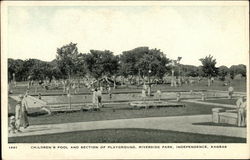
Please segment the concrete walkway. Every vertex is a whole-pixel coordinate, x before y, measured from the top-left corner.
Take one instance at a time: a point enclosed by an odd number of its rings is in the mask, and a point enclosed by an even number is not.
[[[210,105],[218,107],[234,108],[236,108],[236,105],[224,104],[219,103],[207,102],[199,101],[199,99],[190,99],[186,100],[182,100],[182,102],[188,102],[195,103],[199,104]]]
[[[135,128],[156,129],[167,130],[184,132],[204,134],[213,135],[218,135],[236,137],[246,138],[246,128],[243,128],[231,126],[227,126],[206,125],[205,123],[212,121],[212,115],[194,115],[192,116],[187,116],[165,117],[144,118],[130,119],[108,120],[102,121],[80,122],[60,124],[37,125],[31,126],[26,129],[21,133],[9,134],[9,137],[17,137],[26,136],[43,135],[48,134],[70,132],[79,131],[83,131],[100,129],[123,128]]]

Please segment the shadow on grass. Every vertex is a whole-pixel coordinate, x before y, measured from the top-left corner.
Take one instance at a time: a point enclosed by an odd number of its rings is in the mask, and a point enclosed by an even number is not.
[[[10,137],[8,140],[9,143],[246,143],[246,138],[230,137],[226,136],[214,135],[209,135],[193,133],[181,132],[166,130],[149,129],[135,128],[124,128],[122,129],[104,129],[85,131],[80,131],[60,133],[51,134],[43,135],[25,136],[21,137]]]
[[[31,117],[35,117],[42,116],[48,114],[47,112],[31,112],[33,113],[28,113],[28,116]]]
[[[228,127],[238,127],[236,126],[231,124],[221,123],[206,122],[205,122],[201,122],[203,123],[192,123],[192,125],[200,125],[211,126],[215,126]]]

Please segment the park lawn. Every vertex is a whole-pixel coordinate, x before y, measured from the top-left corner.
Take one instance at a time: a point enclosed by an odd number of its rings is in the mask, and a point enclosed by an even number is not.
[[[30,136],[20,137],[12,137],[8,139],[9,143],[246,143],[246,138],[240,138],[223,136],[211,135],[207,135],[192,133],[172,131],[165,130],[145,129],[135,129],[106,129],[86,131],[82,131],[62,133],[43,135]]]
[[[236,105],[236,103],[237,99],[215,99],[211,100],[207,100],[204,102],[214,103],[225,104]]]
[[[152,87],[152,91],[154,92],[159,89],[163,91],[173,92],[176,91],[181,91],[200,90],[217,90],[226,91],[228,90],[228,86],[223,86],[223,81],[215,80],[213,84],[212,85],[208,87],[207,84],[207,80],[203,80],[199,83],[196,83],[191,85],[187,84],[184,84],[180,87],[172,87],[168,84],[164,84],[154,85]],[[31,87],[30,90],[30,94],[35,94],[40,93],[39,92],[43,95],[63,94],[62,93],[62,87],[61,87],[57,89],[50,89],[46,91],[43,87],[38,87],[38,89],[37,93],[35,93],[35,87]],[[128,87],[122,86],[117,86],[117,89],[113,90],[113,93],[130,92],[141,92],[142,86],[130,85],[126,86]],[[232,80],[232,87],[233,85],[235,91],[238,92],[246,92],[246,80],[242,79],[243,80]],[[10,87],[12,88],[13,94],[23,94],[27,91],[27,86],[17,86],[16,88]],[[90,90],[84,87],[79,89],[81,94],[85,93],[91,94]],[[24,83],[22,82],[17,82],[20,83]]]
[[[145,110],[146,109],[133,109],[126,104],[118,104],[120,105],[115,104],[105,105],[105,107],[100,109],[102,110],[100,111],[96,111],[88,112],[90,111],[80,112],[81,111],[75,112],[63,112],[50,115],[45,114],[43,115],[36,115],[34,114],[29,116],[29,119],[30,125],[52,124],[67,123],[76,122],[99,121],[103,120],[126,119],[136,118],[157,117],[177,116],[190,115],[194,115],[211,114],[212,112],[211,113],[212,108],[216,108],[216,106],[212,106],[200,104],[192,103],[185,103],[185,107],[171,107],[153,108]]]

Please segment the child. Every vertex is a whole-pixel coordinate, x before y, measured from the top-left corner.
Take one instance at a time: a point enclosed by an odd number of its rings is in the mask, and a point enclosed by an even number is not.
[[[16,117],[12,116],[10,118],[10,123],[9,132],[11,133],[15,133],[17,129],[16,130],[16,126],[15,122],[16,124],[15,118]]]

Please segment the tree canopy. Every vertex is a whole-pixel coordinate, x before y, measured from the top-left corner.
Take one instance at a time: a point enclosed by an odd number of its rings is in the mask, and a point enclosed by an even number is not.
[[[161,50],[156,48],[152,49],[148,47],[138,47],[128,51],[124,51],[119,55],[114,55],[113,51],[105,50],[91,50],[87,53],[78,53],[77,43],[72,43],[72,42],[56,49],[56,57],[53,61],[49,62],[42,61],[37,59],[17,60],[9,58],[8,61],[8,81],[12,80],[15,75],[15,80],[20,81],[28,80],[29,77],[34,80],[53,79],[51,78],[62,79],[73,77],[82,77],[87,75],[96,79],[102,78],[104,76],[110,77],[119,75],[126,77],[132,78],[137,76],[142,77],[152,76],[156,78],[163,78],[165,74],[171,75],[171,67],[170,63],[171,61]],[[203,76],[207,77],[218,76],[223,80],[229,73],[232,79],[239,74],[246,78],[246,66],[242,64],[237,65],[233,65],[229,68],[225,66],[216,67],[216,59],[210,55],[200,59],[202,65],[197,67],[198,66],[180,64],[181,57],[178,57],[177,60],[171,60],[179,63],[176,67],[172,68],[175,72],[175,76],[190,76],[194,77],[199,76]]]
[[[202,64],[202,70],[205,76],[208,77],[217,76],[218,74],[218,68],[216,66],[216,59],[212,58],[214,57],[210,55],[208,56],[204,57],[206,58],[201,58],[200,60]]]

